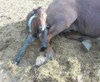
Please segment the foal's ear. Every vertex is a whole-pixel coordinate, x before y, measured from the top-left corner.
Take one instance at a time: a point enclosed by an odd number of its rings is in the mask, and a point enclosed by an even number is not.
[[[36,13],[37,11],[37,9],[33,9],[33,12]]]
[[[36,7],[38,8],[32,10],[35,12],[37,12],[37,10],[43,8],[41,7]]]
[[[43,7],[39,7],[36,9],[41,9]]]

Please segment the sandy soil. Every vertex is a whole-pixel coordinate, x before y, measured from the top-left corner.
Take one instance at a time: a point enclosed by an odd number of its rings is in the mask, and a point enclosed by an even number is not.
[[[53,48],[56,53],[55,59],[42,66],[39,68],[34,68],[35,60],[40,54],[39,50],[41,45],[40,41],[38,41],[38,40],[31,45],[27,50],[19,65],[17,66],[13,64],[13,61],[15,57],[18,53],[25,39],[28,34],[25,28],[25,20],[26,16],[32,9],[37,7],[40,6],[47,7],[51,0],[0,0],[0,82],[100,82],[100,42],[93,42],[93,46],[94,46],[88,53],[84,51],[81,47],[81,45],[79,42],[70,40],[62,36],[57,35],[54,39],[53,38],[51,43],[53,47]]]

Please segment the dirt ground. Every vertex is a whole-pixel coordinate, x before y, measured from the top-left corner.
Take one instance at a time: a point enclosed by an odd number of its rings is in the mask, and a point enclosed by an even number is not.
[[[93,42],[93,47],[88,53],[83,50],[80,43],[77,41],[70,40],[62,36],[59,36],[59,35],[54,38],[51,43],[56,54],[54,59],[50,61],[46,64],[38,68],[34,68],[35,62],[35,60],[40,54],[39,50],[41,45],[40,41],[38,40],[31,45],[27,50],[19,65],[17,66],[14,64],[13,63],[15,57],[18,53],[24,41],[28,34],[28,33],[25,28],[25,19],[27,15],[32,9],[37,7],[40,6],[47,7],[49,4],[51,0],[0,0],[0,82],[100,82],[100,43],[99,41]]]

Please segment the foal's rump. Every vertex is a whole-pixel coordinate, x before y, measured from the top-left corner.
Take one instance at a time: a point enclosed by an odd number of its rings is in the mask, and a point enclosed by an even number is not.
[[[78,5],[79,8],[78,13],[78,17],[79,29],[78,29],[81,33],[91,36],[96,37],[100,36],[100,0],[78,0],[79,2],[79,7]]]
[[[69,23],[72,23],[76,20],[77,16],[76,6],[74,5],[76,5],[73,1],[71,4],[70,0],[54,0],[50,5],[47,10],[47,22],[50,26],[51,25],[61,22],[59,21],[65,21],[66,24],[69,28]]]

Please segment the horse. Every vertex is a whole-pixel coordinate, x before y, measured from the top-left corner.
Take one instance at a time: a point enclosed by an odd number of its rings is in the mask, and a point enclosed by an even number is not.
[[[34,9],[31,11],[29,13],[26,18],[26,28],[28,31],[29,32],[27,37],[24,43],[23,44],[23,45],[15,59],[15,62],[14,62],[16,65],[19,64],[20,61],[25,52],[29,45],[33,42],[38,38],[42,41],[42,37],[48,35],[44,33],[46,33],[46,31],[45,30],[47,26],[46,23],[46,15],[47,17],[46,10],[44,8],[40,7],[39,7],[35,9]],[[45,43],[45,40],[44,41]]]

